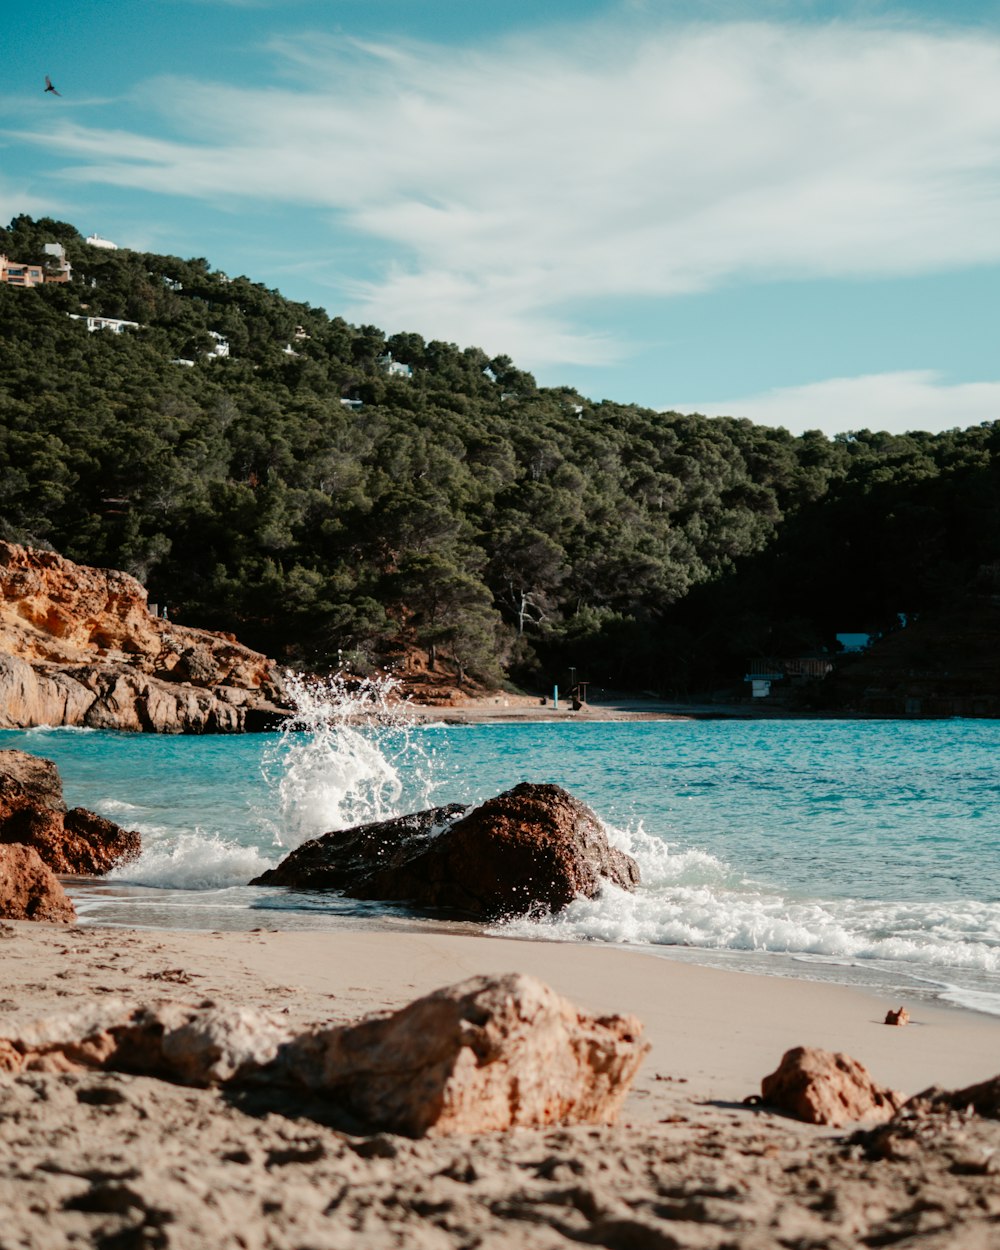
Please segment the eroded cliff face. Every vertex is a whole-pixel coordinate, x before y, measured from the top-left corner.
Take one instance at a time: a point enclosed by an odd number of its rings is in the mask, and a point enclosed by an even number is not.
[[[269,727],[283,715],[280,684],[273,662],[227,635],[173,624],[150,614],[145,588],[127,573],[77,565],[59,555],[0,541],[0,728],[18,728],[46,724],[157,732],[238,732]]]

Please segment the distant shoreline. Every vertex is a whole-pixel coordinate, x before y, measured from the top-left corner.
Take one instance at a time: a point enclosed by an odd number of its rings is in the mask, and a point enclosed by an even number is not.
[[[408,702],[407,707],[419,720],[441,722],[446,724],[521,723],[545,724],[715,720],[839,720],[918,719],[922,718],[889,718],[830,710],[801,712],[772,708],[758,708],[735,704],[685,704],[648,698],[625,696],[587,703],[574,710],[570,702],[561,698],[555,707],[551,699],[530,696],[498,694],[458,704]]]

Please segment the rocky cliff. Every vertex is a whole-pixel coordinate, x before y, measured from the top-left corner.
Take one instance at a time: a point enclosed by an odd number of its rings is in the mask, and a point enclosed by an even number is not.
[[[271,727],[283,714],[279,681],[273,663],[229,635],[176,625],[150,613],[145,588],[125,572],[80,566],[56,554],[0,541],[0,728],[19,728],[45,724],[170,733],[240,732]]]

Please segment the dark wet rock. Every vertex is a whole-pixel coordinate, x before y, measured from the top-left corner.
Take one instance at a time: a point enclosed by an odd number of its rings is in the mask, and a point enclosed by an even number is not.
[[[561,909],[577,897],[595,897],[607,881],[630,891],[639,884],[639,867],[631,857],[611,846],[597,814],[559,786],[524,783],[470,810],[454,805],[351,830],[328,833],[291,853],[278,867],[257,877],[251,885],[287,885],[299,889],[338,889],[352,897],[396,901],[448,910],[483,919],[495,919]]]
[[[357,890],[365,887],[374,873],[397,871],[428,848],[433,838],[468,808],[458,803],[325,834],[293,850],[276,868],[268,870],[249,884],[256,885],[285,885],[308,890],[338,890],[357,897]]]

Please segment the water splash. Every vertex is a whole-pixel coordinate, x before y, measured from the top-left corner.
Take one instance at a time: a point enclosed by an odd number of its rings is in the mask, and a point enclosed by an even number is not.
[[[398,682],[387,676],[359,680],[340,673],[322,680],[287,674],[284,688],[295,709],[285,724],[279,745],[266,752],[261,767],[272,794],[277,798],[277,815],[269,818],[276,845],[289,849],[323,833],[389,817],[428,804],[433,784],[433,750],[417,739],[407,703],[398,697]]]

